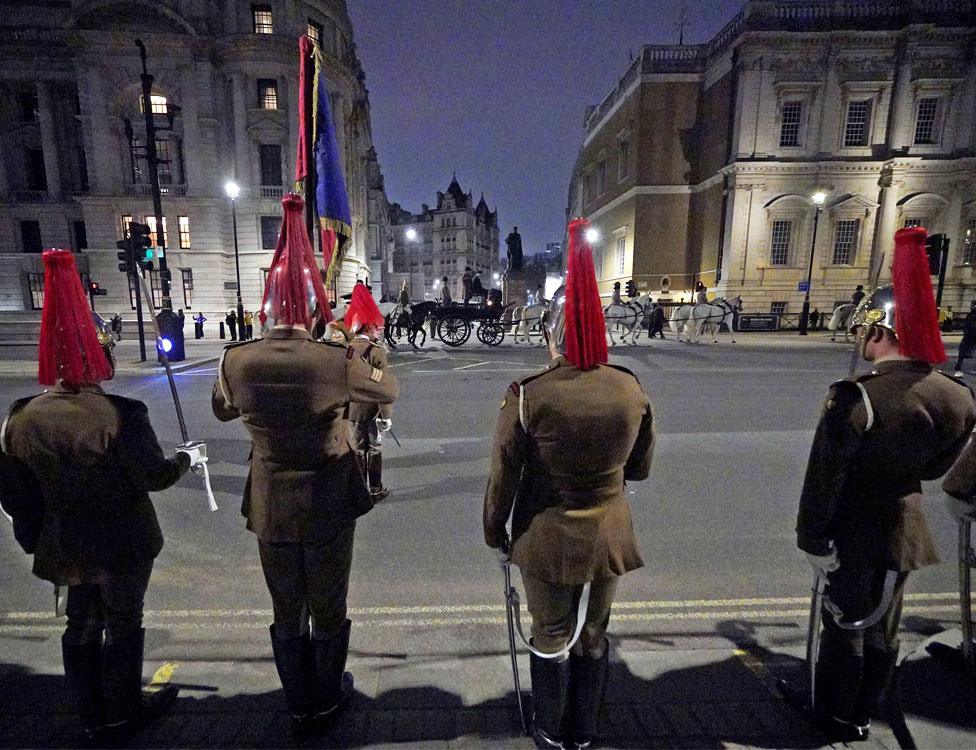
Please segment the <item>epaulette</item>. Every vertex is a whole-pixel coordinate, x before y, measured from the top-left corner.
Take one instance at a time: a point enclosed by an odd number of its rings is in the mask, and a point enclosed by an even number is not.
[[[520,384],[514,381],[510,384],[509,389],[513,394],[514,396],[518,397],[520,394]]]
[[[868,393],[863,383],[877,375],[872,372],[855,380],[842,379],[830,384],[830,394],[824,406],[825,411],[829,412],[839,407],[853,408],[858,402],[863,403],[866,411],[866,419],[865,432],[872,428],[874,421],[874,410]]]
[[[317,339],[312,341],[315,343],[322,344],[327,346],[340,348],[343,349],[347,349],[349,344],[323,340],[325,339]]]
[[[546,369],[536,374],[527,377],[519,381],[519,385],[523,387],[529,383],[545,375],[555,371],[557,368],[551,369]]]
[[[625,373],[631,375],[635,380],[639,380],[635,373],[625,367],[621,365],[609,363],[603,363],[604,365]]]
[[[960,386],[966,388],[973,396],[973,391],[971,387],[960,378],[955,377],[941,371],[935,371],[939,374],[946,378],[950,381]]]

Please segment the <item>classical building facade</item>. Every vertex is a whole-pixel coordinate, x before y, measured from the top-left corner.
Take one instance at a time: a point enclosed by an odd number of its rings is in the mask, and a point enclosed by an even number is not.
[[[495,275],[500,272],[498,213],[490,210],[483,196],[475,203],[471,192],[464,193],[455,176],[445,192],[438,191],[436,207],[432,209],[425,203],[417,215],[405,210],[397,202],[392,205],[390,214],[389,270],[385,287],[399,289],[405,282],[413,300],[436,298],[442,277],[447,276],[453,299],[461,296],[461,278],[466,266],[481,274],[483,285],[488,288],[496,284]]]
[[[696,280],[704,281],[712,294],[743,295],[746,311],[799,313],[812,252],[811,301],[821,312],[850,297],[856,284],[867,284],[875,266],[888,279],[894,231],[916,224],[950,237],[951,249],[944,303],[969,306],[976,284],[976,33],[971,0],[904,0],[888,3],[806,0],[751,0],[712,41],[696,46],[645,46],[604,101],[587,111],[584,142],[570,183],[568,213],[587,215],[602,232],[596,251],[602,293],[609,295],[613,282],[634,278],[639,288],[670,299],[688,298]],[[827,194],[812,236],[818,209],[810,198],[819,190]]]
[[[146,43],[149,71],[154,77],[152,105],[156,126],[165,232],[174,306],[211,314],[233,307],[237,296],[231,204],[223,185],[233,179],[241,188],[235,205],[244,307],[257,309],[281,220],[280,199],[292,183],[298,136],[298,36],[309,32],[322,50],[351,206],[353,239],[332,293],[343,294],[359,278],[370,278],[374,261],[385,247],[388,207],[377,157],[372,145],[369,102],[344,0],[74,0],[35,2],[10,1],[5,4],[6,23],[0,43],[0,309],[21,310],[40,306],[43,278],[38,251],[51,245],[79,250],[79,267],[109,294],[96,300],[98,308],[130,317],[133,306],[126,276],[117,270],[116,245],[128,220],[154,225],[147,166],[137,38]],[[158,303],[160,280],[156,271],[150,280]]]

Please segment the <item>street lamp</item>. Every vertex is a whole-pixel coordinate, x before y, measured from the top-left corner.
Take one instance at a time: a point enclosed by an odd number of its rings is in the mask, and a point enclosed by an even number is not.
[[[408,240],[412,241],[416,241],[418,235],[415,229],[410,228],[406,230],[405,236]]]
[[[494,271],[493,275],[493,279],[496,287],[499,285],[499,273]]]
[[[238,340],[243,340],[245,331],[244,324],[244,311],[241,293],[241,280],[239,260],[239,248],[236,215],[236,200],[240,193],[240,189],[236,182],[232,181],[228,181],[225,185],[225,193],[230,198],[232,206],[232,215],[234,242],[234,250],[237,285],[237,323],[238,331],[242,333]]]
[[[810,290],[812,282],[812,275],[815,251],[815,247],[819,217],[823,205],[827,197],[825,192],[821,191],[817,191],[811,196],[811,200],[815,206],[815,216],[814,220],[810,253],[806,283],[804,301],[802,306],[799,327],[799,335],[808,335],[808,326],[810,306]]]
[[[600,234],[598,230],[594,227],[589,227],[585,232],[585,238],[588,243],[594,243],[600,239]]]

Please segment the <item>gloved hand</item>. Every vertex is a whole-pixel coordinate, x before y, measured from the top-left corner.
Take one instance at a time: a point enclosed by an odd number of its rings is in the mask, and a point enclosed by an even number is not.
[[[177,446],[177,453],[182,453],[187,455],[190,460],[190,469],[195,473],[199,473],[201,465],[207,462],[206,444],[199,441],[191,441]]]
[[[814,569],[826,574],[838,570],[840,566],[835,548],[831,548],[829,554],[821,556],[805,553],[808,561]]]
[[[946,506],[950,514],[958,521],[976,521],[976,504],[971,503],[951,496],[947,496],[946,501]]]
[[[392,427],[392,420],[390,419],[377,418],[376,421],[377,427],[380,432],[385,432],[389,431]]]
[[[506,563],[510,561],[511,557],[511,541],[507,535],[502,545],[496,548],[492,548],[492,550],[496,555],[500,563]]]

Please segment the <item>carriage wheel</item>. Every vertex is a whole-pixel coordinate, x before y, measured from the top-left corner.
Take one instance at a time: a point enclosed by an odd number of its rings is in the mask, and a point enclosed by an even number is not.
[[[497,322],[486,322],[479,325],[477,332],[477,338],[483,343],[489,346],[496,346],[502,343],[505,336],[505,332],[503,326]]]
[[[466,342],[470,336],[471,332],[471,324],[467,320],[455,315],[450,315],[440,320],[438,324],[438,336],[448,345],[454,347],[460,346]]]

